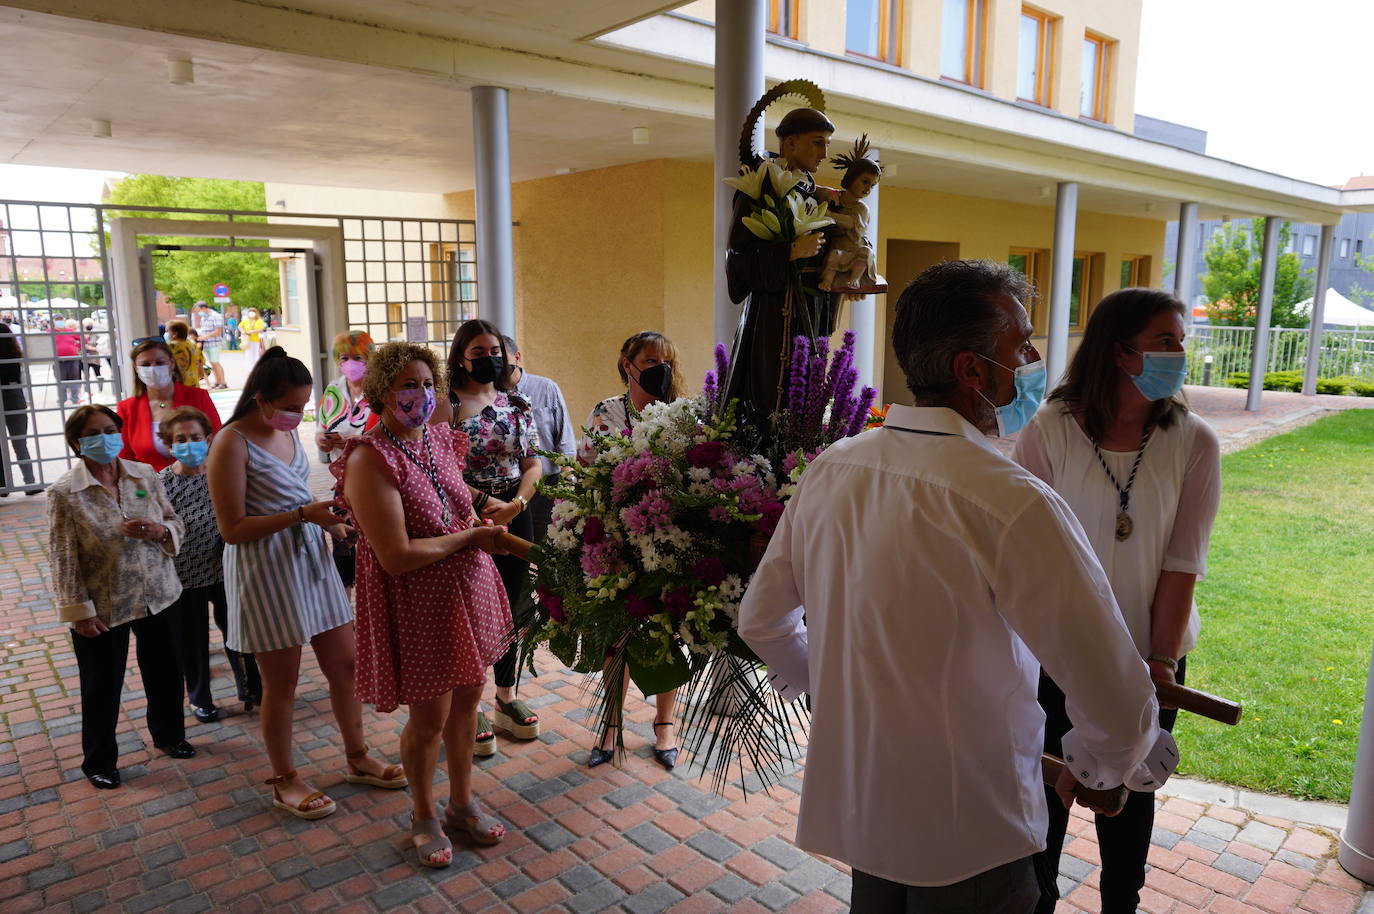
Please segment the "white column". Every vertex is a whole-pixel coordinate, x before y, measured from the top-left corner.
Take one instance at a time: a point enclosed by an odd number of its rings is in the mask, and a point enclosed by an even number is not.
[[[868,385],[878,388],[876,373],[876,355],[883,341],[876,320],[876,296],[868,295],[850,304],[850,328],[855,334],[854,366],[858,373],[858,386]],[[865,202],[870,214],[869,239],[874,246],[876,257],[879,234],[879,196],[880,184],[875,184]],[[874,149],[868,154],[876,160],[880,160],[879,150]]]
[[[1250,380],[1245,410],[1254,412],[1260,409],[1263,386],[1263,377],[1267,364],[1267,354],[1275,283],[1280,221],[1277,217],[1266,217],[1262,256],[1258,310],[1255,329],[1250,371]]]
[[[740,308],[729,300],[725,272],[725,256],[731,228],[734,190],[721,182],[724,178],[737,176],[739,168],[739,140],[742,124],[751,107],[764,91],[763,60],[767,22],[766,0],[716,0],[715,44],[714,139],[715,183],[713,332],[715,341],[731,345],[739,318]]]
[[[1374,707],[1374,659],[1372,659],[1364,703],[1364,714],[1353,776],[1351,796],[1346,825],[1340,837],[1338,849],[1338,859],[1342,867],[1353,876],[1368,884],[1374,885],[1374,713],[1369,713]]]
[[[1192,312],[1192,299],[1195,294],[1194,284],[1196,275],[1195,271],[1198,224],[1197,220],[1198,204],[1194,202],[1185,202],[1180,205],[1174,275],[1174,294],[1185,306],[1190,316]]]
[[[1329,280],[1330,267],[1334,244],[1335,225],[1322,225],[1310,325],[1302,394],[1311,396],[1315,394],[1319,368],[1325,296]]]
[[[1067,366],[1067,357],[1070,299],[1075,242],[1078,184],[1074,182],[1060,182],[1057,189],[1054,236],[1051,263],[1050,297],[1047,330],[1046,364],[1048,389],[1053,389],[1059,382]],[[1087,303],[1081,299],[1079,307],[1085,307]]]
[[[476,86],[471,89],[473,112],[477,288],[481,315],[509,335],[516,336],[513,270],[512,218],[507,89],[490,86]]]

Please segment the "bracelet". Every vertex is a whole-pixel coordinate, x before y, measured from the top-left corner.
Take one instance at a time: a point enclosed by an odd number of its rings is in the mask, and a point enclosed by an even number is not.
[[[1177,673],[1178,669],[1178,661],[1174,658],[1160,654],[1152,654],[1147,659],[1148,662],[1156,662],[1167,666],[1172,672]]]
[[[521,513],[528,508],[528,500],[521,495],[517,494],[511,500],[519,503],[522,509],[517,513]]]

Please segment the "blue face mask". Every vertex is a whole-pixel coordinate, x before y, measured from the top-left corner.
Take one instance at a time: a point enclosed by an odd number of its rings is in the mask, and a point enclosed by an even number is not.
[[[1130,376],[1142,396],[1151,401],[1159,401],[1173,396],[1181,390],[1187,373],[1186,354],[1182,352],[1160,352],[1148,351],[1141,352],[1143,368],[1140,374]]]
[[[179,462],[188,467],[195,467],[200,465],[205,459],[208,453],[209,442],[201,440],[175,443],[171,445],[171,453]]]
[[[1011,369],[983,356],[979,356],[993,364],[1010,371],[1014,374],[1015,395],[1011,402],[1002,406],[995,406],[980,390],[978,394],[994,408],[998,427],[998,436],[1011,435],[1025,427],[1034,416],[1043,398],[1047,382],[1047,371],[1043,359]]]
[[[114,461],[123,448],[123,440],[121,435],[117,433],[111,434],[96,434],[80,438],[78,442],[82,456],[99,464],[108,464]]]

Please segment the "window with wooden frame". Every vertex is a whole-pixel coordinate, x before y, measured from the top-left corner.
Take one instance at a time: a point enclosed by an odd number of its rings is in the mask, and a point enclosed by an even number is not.
[[[1103,122],[1108,120],[1108,104],[1110,96],[1111,70],[1114,42],[1087,31],[1083,43],[1080,94],[1080,116]]]
[[[797,35],[798,9],[798,0],[769,0],[769,6],[767,31],[785,38],[796,39]]]
[[[1027,278],[1038,291],[1046,288],[1046,273],[1049,262],[1049,250],[1017,247],[1010,250],[1008,258],[1008,265]],[[1043,296],[1037,294],[1031,302],[1023,302],[1029,313],[1035,333],[1042,335],[1045,331],[1046,316]]]
[[[1051,88],[1053,81],[1053,36],[1055,20],[1047,14],[1029,7],[1023,7],[1019,24],[1017,93],[1019,99],[1047,107],[1051,105]]]
[[[1071,330],[1082,329],[1085,325],[1091,309],[1102,296],[1102,276],[1104,255],[1100,253],[1075,252],[1072,264],[1070,293],[1069,326]]]
[[[902,0],[846,0],[846,49],[850,54],[879,60],[894,65],[901,64],[900,39],[902,27]]]
[[[1150,282],[1150,258],[1146,256],[1126,256],[1121,260],[1120,288],[1148,287]]]
[[[984,0],[943,0],[941,28],[941,66],[940,73],[943,78],[982,88],[984,80],[984,49],[986,41]]]

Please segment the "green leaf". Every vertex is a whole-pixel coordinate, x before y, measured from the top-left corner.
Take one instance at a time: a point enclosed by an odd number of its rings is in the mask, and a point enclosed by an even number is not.
[[[665,656],[660,643],[644,638],[632,639],[627,646],[627,664],[632,681],[646,695],[656,695],[665,694],[683,685],[691,675],[691,670],[681,648],[676,645],[668,648]]]

